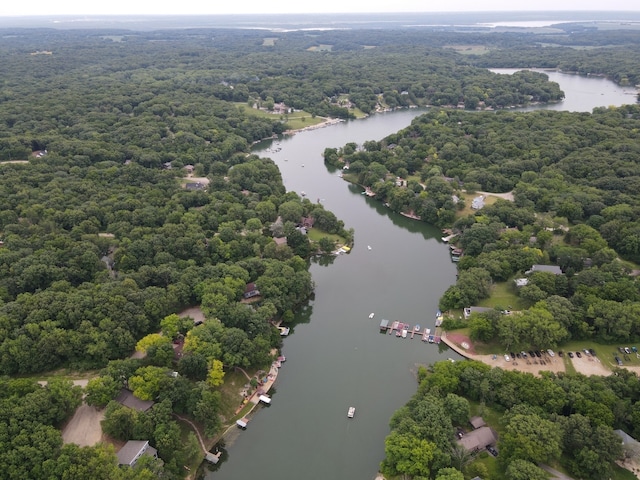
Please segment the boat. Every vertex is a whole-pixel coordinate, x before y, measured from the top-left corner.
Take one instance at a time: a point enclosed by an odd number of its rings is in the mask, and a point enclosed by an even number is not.
[[[240,419],[236,420],[236,425],[239,427],[237,428],[243,429],[243,430],[247,428],[248,420],[247,418],[242,418],[244,419]]]
[[[405,327],[402,331],[402,338],[406,338],[407,336],[408,331]]]
[[[349,407],[347,416],[349,417],[347,418],[354,418],[355,414],[355,407],[351,406],[352,407]]]
[[[304,191],[301,191],[301,196],[304,196],[302,197],[306,196],[306,193]]]
[[[368,250],[371,250],[373,248],[369,245],[367,246]]]
[[[283,336],[287,336],[290,332],[290,328],[288,327],[278,327],[280,331],[280,335]]]
[[[441,325],[443,321],[443,315],[441,311],[439,309],[436,314],[436,319],[435,326],[437,327]]]
[[[434,343],[434,335],[428,335],[428,342],[430,343]]]
[[[429,328],[425,328],[425,329],[422,336],[422,341],[426,342],[427,340],[428,342],[428,337],[430,334],[430,330]]]
[[[373,312],[372,313],[371,312],[369,316],[370,320],[372,318],[374,318],[375,313]]]
[[[420,331],[421,328],[419,324],[417,324],[416,326],[415,324],[414,331],[416,332]]]
[[[259,396],[259,401],[264,403],[266,404],[270,404],[271,402],[271,398],[264,394]]]
[[[394,321],[392,324],[392,330],[394,330],[398,329],[399,325],[399,321]]]

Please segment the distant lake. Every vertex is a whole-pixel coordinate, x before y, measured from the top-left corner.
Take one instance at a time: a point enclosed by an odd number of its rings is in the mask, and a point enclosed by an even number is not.
[[[520,110],[529,111],[543,109],[547,110],[591,112],[595,107],[619,106],[625,104],[633,104],[637,102],[638,90],[634,87],[619,86],[604,77],[594,76],[586,76],[549,70],[528,69],[546,74],[550,81],[557,82],[565,93],[565,99],[561,102],[548,105],[538,105],[530,106]],[[524,69],[490,69],[493,73],[511,74]]]

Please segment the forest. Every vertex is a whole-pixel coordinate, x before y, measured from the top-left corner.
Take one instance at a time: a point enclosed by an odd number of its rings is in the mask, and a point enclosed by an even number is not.
[[[3,29],[0,47],[0,290],[0,369],[5,420],[0,423],[0,468],[9,479],[72,478],[181,478],[198,448],[195,437],[182,438],[176,415],[192,418],[210,438],[220,433],[224,378],[237,367],[258,370],[269,364],[282,339],[272,323],[287,322],[313,293],[308,257],[333,250],[336,236],[349,243],[354,234],[332,213],[286,189],[273,161],[250,154],[252,143],[288,130],[285,115],[252,116],[251,109],[272,110],[277,103],[313,117],[349,118],[391,108],[429,105],[440,107],[389,139],[365,145],[365,152],[348,145],[352,172],[381,194],[385,188],[392,208],[402,212],[408,204],[428,222],[464,229],[466,252],[459,284],[443,300],[443,305],[466,303],[464,279],[490,281],[511,275],[510,254],[524,267],[533,257],[564,261],[575,273],[582,268],[575,255],[590,256],[595,266],[566,285],[552,285],[542,277],[527,289],[528,299],[576,308],[563,319],[564,335],[587,335],[600,328],[613,336],[625,334],[617,324],[603,323],[597,312],[611,312],[613,303],[629,318],[628,332],[637,331],[637,299],[622,296],[638,287],[613,260],[615,253],[633,261],[637,255],[637,166],[634,162],[636,109],[605,109],[590,116],[519,116],[510,112],[463,112],[561,100],[562,91],[544,75],[530,72],[501,77],[486,70],[479,59],[444,46],[484,43],[496,62],[517,66],[510,49],[534,48],[540,37],[453,32],[379,30],[271,33],[237,29],[192,29],[143,32],[120,30]],[[95,372],[84,392],[88,404],[105,408],[104,432],[117,441],[148,438],[164,462],[145,461],[129,471],[117,468],[113,447],[64,445],[59,430],[80,403],[82,392],[65,379],[40,385],[31,376],[58,369]],[[460,221],[451,195],[457,190],[444,176],[474,187],[505,191],[515,188],[517,201]],[[632,82],[638,62],[621,63],[605,49],[582,52],[595,72]],[[545,243],[544,229],[533,222],[536,213],[551,211],[575,224],[562,248]],[[136,413],[112,401],[123,387],[156,404],[148,412]],[[522,227],[521,236],[537,232],[540,254],[522,253],[520,237],[501,238],[503,225]],[[616,168],[588,178],[570,156],[590,158],[589,171],[610,159]],[[298,229],[303,218],[312,218],[323,239],[314,243]],[[175,314],[197,304],[207,317],[200,326]],[[259,302],[243,302],[243,293],[252,282],[261,289]],[[390,174],[410,178],[402,189],[378,180]],[[619,36],[617,45],[635,59],[635,40]],[[575,60],[568,49],[557,47],[556,67]],[[512,136],[525,125],[540,136],[529,139]],[[619,282],[607,290],[598,286],[602,278]],[[183,356],[174,356],[174,341],[183,345]],[[579,316],[587,301],[592,317]],[[129,359],[135,349],[145,354],[143,359]],[[192,184],[188,172],[205,181]],[[553,150],[538,143],[554,140]],[[539,57],[549,67],[552,59]]]
[[[624,425],[637,436],[637,414],[639,403],[639,383],[636,374],[623,371],[609,377],[548,374],[538,378],[530,374],[493,368],[475,361],[455,362],[443,361],[420,371],[418,390],[412,399],[391,418],[391,431],[385,442],[386,457],[381,466],[383,473],[392,477],[404,475],[413,478],[434,478],[438,480],[462,480],[466,478],[507,478],[511,480],[545,480],[549,475],[539,465],[560,461],[573,478],[594,479],[611,478],[613,462],[625,454],[618,436],[614,432],[614,426]],[[469,431],[471,414],[499,419],[493,424],[499,436],[497,457],[492,457],[485,451],[475,456],[454,440],[457,433]]]

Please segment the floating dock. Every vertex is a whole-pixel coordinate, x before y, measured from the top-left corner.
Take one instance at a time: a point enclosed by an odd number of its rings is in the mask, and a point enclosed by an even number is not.
[[[433,334],[430,328],[421,329],[420,324],[413,327],[406,323],[395,321],[389,325],[388,321],[383,321],[380,325],[380,333],[387,333],[390,335],[394,333],[396,337],[413,339],[414,336],[420,338],[424,342],[437,344],[441,343],[441,330],[438,326]]]

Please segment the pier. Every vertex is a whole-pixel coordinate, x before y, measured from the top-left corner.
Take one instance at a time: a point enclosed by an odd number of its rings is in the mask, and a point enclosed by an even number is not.
[[[390,324],[385,320],[379,326],[381,333],[391,335],[395,333],[396,337],[407,338],[419,337],[424,342],[437,344],[441,343],[442,332],[440,326],[436,327],[433,334],[430,328],[421,329],[420,325],[412,326],[407,323],[395,321]]]

